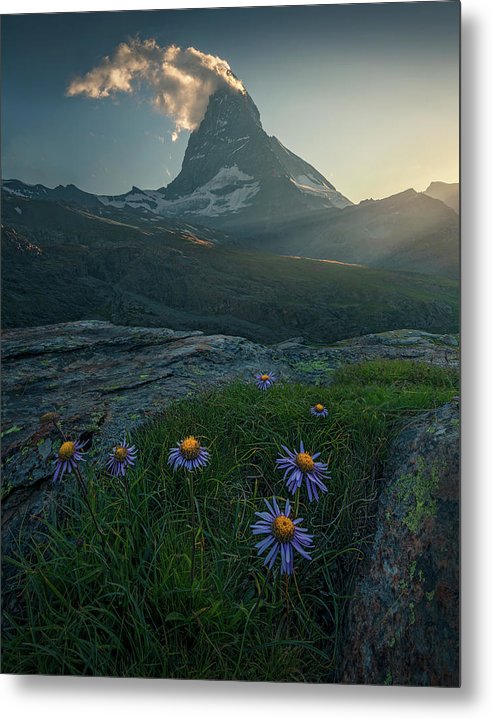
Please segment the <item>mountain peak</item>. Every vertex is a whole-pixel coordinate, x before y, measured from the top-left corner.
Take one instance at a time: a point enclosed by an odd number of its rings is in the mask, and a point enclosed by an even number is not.
[[[250,222],[268,222],[279,217],[300,216],[313,209],[343,207],[353,204],[340,194],[330,182],[312,166],[288,150],[277,138],[268,136],[263,127],[258,109],[248,93],[241,93],[230,88],[222,88],[210,97],[205,115],[199,127],[191,133],[180,173],[167,187],[159,190],[164,198],[162,212],[172,211],[171,202],[180,214],[205,216],[210,224],[232,227]]]
[[[441,201],[457,213],[459,213],[460,207],[460,187],[459,183],[447,183],[440,181],[432,181],[423,194],[435,199],[437,199]]]
[[[402,200],[415,198],[419,193],[412,187],[394,194],[384,199],[397,199]]]
[[[166,198],[175,199],[191,193],[211,180],[223,167],[231,167],[237,164],[237,154],[250,143],[251,137],[263,132],[259,111],[249,95],[229,88],[223,88],[214,93],[210,98],[204,118],[198,128],[191,133],[184,157],[181,172],[165,189]]]
[[[246,129],[262,128],[259,110],[248,93],[241,93],[229,87],[216,91],[210,98],[204,119],[197,130],[192,133],[215,131],[220,134],[227,132],[228,136],[237,134]]]
[[[458,184],[460,183],[449,183],[441,181],[432,181],[424,192],[424,193],[428,193],[429,191],[434,190],[448,188],[454,188],[460,185]]]

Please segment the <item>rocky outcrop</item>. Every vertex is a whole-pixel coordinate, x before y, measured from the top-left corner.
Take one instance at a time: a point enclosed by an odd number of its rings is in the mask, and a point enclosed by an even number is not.
[[[380,499],[374,544],[360,571],[354,597],[349,608],[347,626],[347,642],[342,682],[363,684],[382,684],[459,687],[459,409],[456,401],[420,417],[401,433],[392,448]]]

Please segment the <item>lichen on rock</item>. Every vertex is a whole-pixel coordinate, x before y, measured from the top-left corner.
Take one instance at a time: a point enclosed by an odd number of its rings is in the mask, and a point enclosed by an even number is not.
[[[348,683],[459,687],[459,408],[457,402],[451,402],[414,420],[398,437],[392,446],[379,503],[374,543],[361,568],[348,612],[342,681]]]

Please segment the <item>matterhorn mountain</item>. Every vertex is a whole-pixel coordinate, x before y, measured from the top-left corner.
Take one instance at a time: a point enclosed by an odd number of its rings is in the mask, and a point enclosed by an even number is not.
[[[260,221],[267,225],[280,219],[301,217],[314,210],[340,208],[352,205],[320,172],[283,146],[280,141],[263,130],[258,109],[249,95],[230,89],[222,89],[211,96],[205,116],[197,130],[191,133],[180,173],[168,186],[155,191],[141,190],[135,187],[124,195],[98,198],[105,204],[120,208],[127,207],[146,209],[161,215],[185,217],[199,219],[210,225],[237,229]]]
[[[222,244],[240,244],[247,248],[287,255],[356,264],[399,271],[421,272],[455,278],[459,276],[459,218],[454,208],[458,208],[459,186],[433,182],[424,194],[410,189],[379,200],[364,200],[356,205],[340,193],[319,171],[283,146],[279,140],[264,131],[258,109],[248,94],[228,88],[220,90],[211,95],[205,115],[198,128],[191,133],[180,173],[168,186],[153,190],[144,190],[134,187],[127,193],[115,196],[95,196],[72,185],[47,188],[42,185],[27,185],[17,180],[8,180],[3,183],[4,193],[13,199],[60,203],[85,208],[100,216],[116,213],[119,221],[153,224],[165,222],[178,223],[194,231],[199,227],[207,240]],[[13,209],[18,215],[27,211],[20,205]]]

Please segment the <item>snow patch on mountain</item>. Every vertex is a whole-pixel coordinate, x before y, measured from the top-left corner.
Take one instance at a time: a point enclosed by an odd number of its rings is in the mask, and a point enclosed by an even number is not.
[[[334,189],[323,182],[320,181],[311,175],[306,175],[302,174],[294,177],[290,177],[290,181],[302,192],[326,198],[329,202],[326,206],[333,206],[342,209],[350,203]]]
[[[7,180],[2,183],[2,189],[9,194],[22,198],[29,199],[33,199],[37,198],[41,195],[47,195],[48,191],[44,186],[38,184],[36,185],[32,185],[15,180]]]
[[[160,192],[149,190],[140,190],[136,188],[125,195],[115,197],[103,196],[98,197],[102,203],[119,209],[129,206],[136,209],[144,209],[163,215],[196,215],[213,217],[228,213],[234,213],[248,206],[251,200],[258,192],[261,184],[251,176],[243,172],[235,164],[230,167],[222,167],[213,178],[190,194],[174,200],[166,200]]]
[[[157,212],[158,205],[162,201],[162,197],[159,192],[152,190],[139,190],[135,188],[125,195],[115,196],[98,196],[99,201],[104,205],[113,207],[117,209],[122,209],[129,206],[134,209],[143,209]]]

